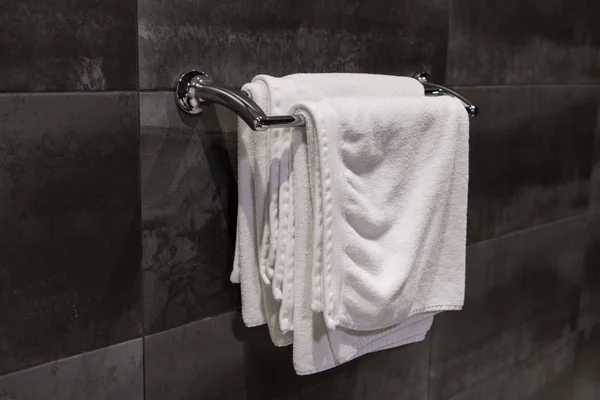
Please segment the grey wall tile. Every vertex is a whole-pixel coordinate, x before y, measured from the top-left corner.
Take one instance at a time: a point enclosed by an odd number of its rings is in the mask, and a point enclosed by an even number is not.
[[[579,327],[586,328],[595,324],[600,324],[600,213],[595,213],[590,215],[589,220],[589,240],[585,249],[585,267],[582,282],[582,288],[580,302]]]
[[[137,94],[0,95],[0,249],[0,372],[19,369],[135,337],[141,333],[140,219],[138,162]]]
[[[577,349],[575,376],[573,399],[580,400],[595,400],[600,398],[600,324],[588,328],[580,333]]]
[[[429,369],[431,334],[424,341],[393,349],[366,355],[357,360],[357,398],[361,400],[384,400],[398,398],[405,400],[420,400],[427,399],[428,392]]]
[[[136,43],[136,0],[92,0],[77,2],[66,0],[43,2],[32,0],[4,0],[0,5],[0,77],[0,91],[99,90],[123,90],[137,88]]]
[[[470,171],[468,229],[468,241],[472,243],[536,225],[587,212],[589,200],[592,151],[597,110],[600,103],[600,87],[564,86],[557,87],[464,88],[460,90],[482,109],[481,114],[472,121],[470,143]]]
[[[247,400],[261,400],[266,399],[283,400],[342,399],[352,400],[356,398],[357,370],[360,366],[357,359],[332,369],[312,375],[298,376],[293,369],[292,352],[292,346],[281,348],[275,347],[271,341],[267,328],[263,327],[250,329],[244,328],[239,329],[239,336],[244,342],[244,362]]]
[[[442,313],[436,317],[433,328],[430,392],[431,400],[448,398],[506,371],[576,328],[581,275],[585,261],[585,249],[588,241],[587,218],[583,216],[469,246],[467,254],[467,271],[465,304],[462,311]]]
[[[6,375],[0,377],[0,399],[7,400],[60,400],[71,399],[102,400],[106,399],[119,400],[144,400],[143,387],[143,361],[142,338],[59,360]]]
[[[585,83],[600,83],[600,25],[596,22],[600,11],[600,3],[588,0],[539,0],[523,2],[519,0],[493,0],[489,1],[467,0],[452,0],[448,56],[448,81],[453,84],[468,85],[484,84]]]
[[[423,69],[431,70],[438,83],[444,80],[448,21],[448,0],[411,0],[399,2],[391,0],[315,1],[300,3],[291,0],[275,2],[256,2],[245,0],[206,1],[183,0],[176,5],[158,0],[140,0],[139,6],[140,87],[170,89],[178,75],[191,67],[197,67],[229,85],[239,86],[261,72],[277,76],[297,72],[363,72],[397,74],[412,74]]]
[[[503,374],[495,376],[475,387],[450,397],[448,400],[517,400],[521,399],[536,400],[568,400],[572,399],[583,400],[578,397],[572,397],[573,389],[573,370],[575,366],[575,360],[577,340],[577,334],[573,334],[544,348],[520,365]]]
[[[596,135],[594,150],[593,161],[593,170],[591,190],[591,201],[590,205],[593,210],[600,212],[600,105],[599,105],[597,114]]]
[[[245,399],[245,386],[243,362],[243,342],[237,339],[234,330],[237,316],[234,312],[169,330],[145,338],[145,364],[146,400]]]
[[[229,112],[219,115],[212,108],[200,117],[189,117],[180,113],[174,104],[172,92],[142,94],[140,100],[141,138],[141,178],[142,192],[143,250],[142,261],[144,281],[145,328],[147,332],[155,332],[237,308],[239,304],[239,286],[231,284],[229,280],[233,256],[237,202],[235,174],[236,160],[230,158],[235,151],[235,134],[221,132],[225,129],[231,129],[233,114]]]
[[[328,371],[308,376],[297,376],[293,369],[291,347],[277,348],[271,342],[266,327],[249,329],[244,326],[238,313],[227,313],[216,317],[196,322],[146,337],[146,400],[229,399],[268,400],[311,400],[316,398],[351,399],[355,398],[357,362],[353,361]]]

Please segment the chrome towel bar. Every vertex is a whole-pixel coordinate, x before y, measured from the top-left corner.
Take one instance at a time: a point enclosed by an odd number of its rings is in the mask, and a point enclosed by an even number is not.
[[[305,122],[300,116],[293,115],[267,116],[262,109],[243,92],[234,90],[215,83],[203,72],[194,70],[184,73],[178,80],[175,90],[175,99],[180,108],[185,112],[191,115],[200,114],[204,108],[212,104],[219,104],[231,110],[235,113],[255,131],[262,131],[275,127],[280,128],[284,127],[303,126]],[[457,98],[463,103],[470,118],[477,116],[478,110],[468,99],[454,91],[443,86],[429,82],[430,76],[426,73],[421,73],[413,76],[424,85],[426,95],[434,96],[439,95],[449,95]]]

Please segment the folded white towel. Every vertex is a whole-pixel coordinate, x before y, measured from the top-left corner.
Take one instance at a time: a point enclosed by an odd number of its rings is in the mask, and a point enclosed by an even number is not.
[[[237,241],[235,259],[239,264],[232,273],[232,281],[236,280],[236,273],[239,273],[242,299],[242,316],[246,326],[253,327],[267,323],[273,343],[277,346],[283,346],[291,344],[293,338],[291,334],[286,334],[280,329],[278,319],[279,305],[272,296],[271,292],[261,280],[259,276],[258,264],[259,244],[262,239],[262,223],[264,216],[266,189],[269,173],[270,155],[268,151],[269,135],[253,132],[243,121],[238,120],[238,210]],[[263,84],[248,84],[243,87],[259,105],[266,105],[268,93]]]
[[[259,101],[264,100],[263,104],[259,104],[268,114],[273,115],[285,113],[294,104],[301,101],[319,100],[329,97],[345,97],[370,95],[377,96],[408,96],[423,95],[423,86],[413,78],[372,74],[321,73],[319,74],[294,74],[279,78],[261,75],[254,78],[253,83],[260,82],[267,86],[268,92],[265,99],[253,99]],[[281,136],[281,130],[271,129],[269,133],[268,145],[271,150],[271,158],[277,162],[282,151]],[[269,190],[271,201],[269,205],[272,209],[270,223],[277,227],[278,201],[278,193],[277,186],[273,185]],[[277,236],[272,237],[268,234],[262,237],[271,246],[264,249],[268,251],[263,255],[273,262],[274,254],[272,249],[269,254],[269,248],[274,249],[277,242]],[[240,271],[239,256],[235,257],[231,279],[232,283],[240,283]],[[270,174],[273,182],[278,182],[279,165],[275,162],[270,166]],[[265,281],[269,282],[272,277],[273,271],[268,274],[264,273]],[[252,96],[252,89],[248,86],[243,89]],[[240,251],[236,246],[236,256]],[[241,182],[240,186],[249,182]]]
[[[311,311],[312,274],[311,269],[313,247],[312,242],[313,205],[309,188],[309,172],[307,168],[309,155],[307,151],[306,136],[300,128],[293,131],[292,147],[293,161],[293,177],[296,190],[293,203],[294,213],[303,217],[296,219],[294,243],[293,283],[294,297],[294,335],[293,352],[294,368],[298,374],[305,375],[323,371],[368,353],[416,342],[423,340],[433,321],[433,315],[422,314],[410,318],[402,323],[390,328],[371,332],[363,332],[342,328],[332,331],[326,329],[322,316]]]
[[[290,170],[291,166],[290,148],[291,142],[291,129],[273,129],[269,132],[271,151],[271,174],[268,181],[269,193],[267,209],[269,216],[265,218],[261,253],[263,256],[259,265],[259,270],[264,281],[271,284],[273,295],[276,300],[282,301],[279,320],[281,328],[285,331],[293,330],[293,277],[292,258],[294,217],[293,212],[293,196]],[[413,78],[381,75],[353,74],[295,74],[280,78],[276,78],[265,75],[259,75],[253,79],[253,83],[260,83],[264,85],[268,94],[264,109],[269,115],[287,114],[291,106],[300,101],[320,100],[327,97],[381,96],[424,96],[423,85]],[[317,266],[313,267],[315,276],[318,272]],[[320,280],[313,280],[317,286]],[[316,305],[320,299],[315,297]]]
[[[288,228],[293,226],[293,215],[284,213],[292,207],[289,181],[291,129],[271,129],[267,132],[253,132],[240,120],[238,124],[238,186],[239,198],[236,252],[231,277],[232,282],[241,284],[243,320],[247,326],[259,326],[273,318],[271,313],[279,313],[279,307],[269,300],[264,305],[261,285],[271,284],[272,297],[283,302],[284,306],[280,318],[286,331],[293,329],[293,293],[293,269],[288,267],[292,260],[291,256],[285,257],[285,248],[288,243],[288,254],[294,248],[290,238],[294,235]],[[399,95],[412,96],[423,96],[423,86],[415,79],[403,77],[361,74],[335,74],[298,74],[277,78],[261,75],[256,77],[253,82],[244,86],[243,90],[270,115],[285,114],[294,103],[304,100],[319,100],[329,96],[353,96],[366,94],[389,96]],[[285,280],[288,296],[283,296]],[[283,200],[282,213],[279,206]]]
[[[239,197],[237,243],[231,282],[241,282],[243,320],[248,327],[266,323],[273,341],[278,347],[292,343],[293,330],[294,366],[298,374],[309,374],[333,367],[367,353],[424,340],[436,312],[461,308],[464,288],[464,217],[459,210],[466,205],[466,155],[468,151],[466,113],[453,99],[424,99],[422,84],[411,78],[342,74],[300,74],[283,78],[259,77],[243,88],[269,115],[301,113],[307,120],[306,136],[303,129],[276,129],[261,133],[253,132],[241,121],[239,127]],[[323,140],[340,151],[324,154]],[[402,162],[390,162],[391,153],[402,153]],[[450,165],[441,188],[435,186]],[[364,94],[367,87],[376,87],[370,98]],[[433,172],[429,184],[424,179],[425,171]],[[384,115],[397,115],[399,120],[385,119]],[[318,101],[333,96],[349,98]],[[410,195],[423,189],[422,197]],[[325,183],[328,176],[332,181],[332,188]],[[328,219],[326,212],[337,209]],[[424,172],[413,175],[422,166]],[[406,232],[398,227],[406,223]],[[399,139],[390,134],[395,129]],[[439,148],[450,145],[451,151]],[[366,132],[365,127],[378,127]]]
[[[309,168],[316,194],[313,199],[316,248],[322,248],[322,254],[314,253],[315,263],[321,263],[323,314],[328,330],[340,326],[355,330],[375,330],[393,326],[416,314],[461,309],[464,298],[467,188],[468,180],[468,118],[463,106],[458,100],[448,97],[405,98],[342,98],[303,103],[293,108],[291,112],[303,114],[307,120],[307,138],[310,154],[315,154],[313,165]]]

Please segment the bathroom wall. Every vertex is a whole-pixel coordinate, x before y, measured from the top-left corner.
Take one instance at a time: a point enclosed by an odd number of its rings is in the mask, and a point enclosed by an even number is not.
[[[122,400],[255,399],[489,399],[584,400],[600,398],[600,27],[600,3],[587,0],[489,0],[264,1],[146,0],[66,1],[4,0],[0,6],[0,291],[0,399],[107,399]],[[468,223],[467,292],[464,311],[439,315],[425,342],[366,356],[328,372],[300,378],[292,370],[290,348],[274,349],[264,329],[245,329],[239,315],[239,288],[228,281],[235,236],[236,118],[220,106],[194,118],[182,115],[174,106],[171,88],[179,73],[197,67],[225,83],[237,87],[256,74],[333,71],[407,74],[428,69],[436,81],[457,88],[481,108],[481,115],[472,121]]]

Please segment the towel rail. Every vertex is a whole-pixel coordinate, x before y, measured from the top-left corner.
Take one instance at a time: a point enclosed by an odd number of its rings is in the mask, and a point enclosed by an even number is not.
[[[255,131],[263,131],[273,127],[281,128],[285,127],[302,126],[306,123],[301,116],[293,115],[267,116],[262,109],[243,92],[234,90],[215,83],[203,72],[193,70],[185,73],[178,80],[175,90],[175,99],[180,108],[185,112],[191,115],[200,114],[204,108],[212,104],[219,104],[233,111]],[[456,92],[443,86],[429,82],[429,75],[425,73],[419,73],[413,77],[419,81],[425,86],[425,94],[430,96],[443,95],[448,95],[458,98],[464,105],[469,117],[474,118],[478,112],[478,108],[463,96]]]

